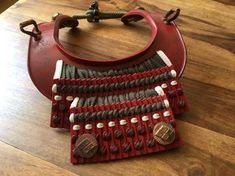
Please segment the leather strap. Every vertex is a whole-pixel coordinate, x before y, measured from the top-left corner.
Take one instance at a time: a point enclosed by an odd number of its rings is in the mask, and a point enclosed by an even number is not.
[[[133,61],[134,60],[138,57],[142,57],[148,50],[148,55],[153,54],[156,50],[156,43],[155,41],[157,34],[158,29],[156,24],[151,15],[147,12],[143,10],[132,10],[125,14],[121,19],[121,21],[125,24],[126,24],[133,21],[137,21],[142,18],[145,18],[151,29],[151,35],[147,43],[143,49],[136,53],[121,59],[115,60],[94,60],[86,58],[81,58],[77,56],[73,53],[69,51],[60,43],[59,38],[59,29],[65,27],[70,27],[74,28],[78,26],[78,21],[75,19],[71,17],[63,15],[57,17],[55,21],[54,30],[54,39],[58,48],[70,59],[71,59],[79,64],[86,65],[94,65],[98,66],[99,65],[106,66],[110,66],[114,64],[119,64]],[[149,51],[153,51],[151,52],[149,54]]]

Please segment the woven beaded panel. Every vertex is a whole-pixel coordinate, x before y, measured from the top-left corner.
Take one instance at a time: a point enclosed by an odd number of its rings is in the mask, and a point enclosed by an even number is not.
[[[78,164],[108,161],[164,151],[178,147],[182,143],[175,123],[175,119],[174,115],[182,113],[188,110],[188,105],[179,80],[179,76],[181,76],[186,63],[186,51],[183,40],[174,22],[180,13],[179,9],[170,11],[164,16],[155,12],[151,14],[142,8],[137,9],[126,12],[112,13],[100,12],[98,8],[98,3],[94,2],[83,16],[76,15],[72,16],[63,15],[58,13],[51,22],[38,24],[32,19],[24,22],[20,24],[21,31],[31,36],[30,38],[28,56],[28,68],[30,77],[35,85],[41,93],[52,100],[52,104],[50,122],[50,126],[54,128],[66,128],[70,130],[71,138],[71,163]],[[146,45],[136,53],[130,55],[123,58],[109,59],[101,60],[97,58],[93,59],[80,57],[63,46],[59,38],[59,32],[61,28],[68,27],[75,29],[79,24],[78,20],[86,18],[90,22],[98,22],[102,19],[110,19],[113,18],[120,18],[125,25],[145,19],[151,30],[151,34]],[[32,32],[25,29],[30,25],[34,26]],[[172,58],[170,60],[161,49],[163,50]]]
[[[156,53],[156,55],[141,64],[137,65],[132,68],[127,68],[116,70],[109,70],[101,72],[92,70],[82,70],[64,63],[63,61],[58,61],[57,64],[52,89],[52,102],[51,127],[64,128],[69,128],[69,123],[68,119],[69,115],[68,109],[74,97],[84,98],[95,97],[100,97],[91,105],[95,105],[99,99],[112,99],[119,95],[127,94],[130,92],[136,92],[143,91],[147,89],[152,89],[157,86],[161,86],[163,88],[169,99],[170,105],[174,113],[177,114],[182,113],[188,110],[188,108],[184,94],[173,66],[167,57],[161,53]]]
[[[167,97],[164,95],[154,95],[147,98],[141,98],[129,101],[125,101],[120,103],[116,103],[103,105],[87,106],[83,106],[79,105],[79,98],[76,98],[70,111],[71,131],[71,162],[74,164],[95,162],[106,161],[130,157],[168,150],[180,146],[181,142],[175,124],[173,113],[167,102]],[[108,112],[106,116],[104,112]]]

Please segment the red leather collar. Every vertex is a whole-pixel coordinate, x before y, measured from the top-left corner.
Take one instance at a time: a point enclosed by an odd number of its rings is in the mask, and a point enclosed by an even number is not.
[[[125,21],[129,17],[136,15],[144,17],[150,26],[152,32],[147,44],[142,50],[128,57],[113,61],[112,60],[104,61],[99,60],[93,61],[87,58],[79,58],[72,53],[65,49],[59,41],[58,37],[60,28],[65,27],[76,27],[78,24],[77,20],[64,15],[60,16],[53,22],[44,23],[38,24],[38,27],[41,32],[41,38],[35,41],[33,37],[30,38],[28,54],[28,68],[30,76],[35,85],[41,93],[50,99],[51,97],[51,88],[56,61],[59,59],[63,59],[67,63],[82,68],[88,68],[98,70],[103,69],[101,70],[109,69],[113,67],[118,68],[129,67],[151,57],[157,50],[161,50],[165,52],[168,57],[172,59],[171,61],[175,67],[177,74],[182,75],[186,62],[186,51],[184,43],[179,31],[174,22],[167,24],[162,20],[163,16],[157,13],[151,14],[142,10],[132,10],[122,17],[122,21]]]
[[[75,55],[63,47],[58,38],[59,33],[59,29],[61,25],[64,21],[66,22],[70,20],[72,25],[76,25],[77,24],[77,20],[71,19],[71,17],[65,16],[59,16],[56,20],[54,26],[54,39],[58,47],[65,56],[71,60],[72,60],[73,64],[83,65],[86,67],[91,67],[94,69],[103,69],[112,68],[115,64],[115,68],[118,68],[118,66],[123,67],[128,63],[135,63],[140,62],[152,55],[154,54],[156,46],[156,44],[155,40],[157,36],[157,26],[155,22],[149,13],[143,10],[133,10],[124,15],[120,20],[125,21],[128,17],[131,18],[131,16],[138,15],[144,17],[150,26],[151,30],[151,35],[145,47],[141,50],[136,53],[133,54],[124,58],[119,59],[115,60],[106,60],[108,59],[102,60],[97,60],[85,58],[81,58]],[[142,59],[138,59],[138,61],[136,58],[140,57],[140,55]],[[96,67],[98,66],[103,66],[101,67]]]

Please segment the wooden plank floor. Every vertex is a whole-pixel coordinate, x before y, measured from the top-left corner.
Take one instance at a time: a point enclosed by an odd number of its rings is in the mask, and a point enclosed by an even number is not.
[[[89,1],[63,0],[59,1],[49,0],[22,0],[0,15],[0,104],[0,176],[13,175],[80,175],[84,176],[103,175],[172,176],[176,175],[185,176],[235,176],[235,170],[235,33],[235,2],[231,0],[199,0],[195,1],[179,0],[170,0],[166,1],[156,0],[141,0],[136,2],[151,12],[160,12],[164,13],[171,8],[181,8],[182,12],[177,22],[186,44],[188,53],[188,61],[186,69],[181,80],[190,104],[190,112],[178,117],[177,123],[185,146],[178,149],[167,152],[105,163],[92,164],[73,166],[69,161],[69,132],[65,130],[57,130],[49,128],[50,101],[41,95],[34,86],[27,73],[27,53],[28,37],[19,31],[18,24],[23,21],[32,18],[38,21],[49,21],[52,14],[56,12],[71,15],[83,12],[90,5]],[[71,37],[71,32],[62,29],[61,38],[64,45],[82,56],[105,58],[115,58],[130,54],[143,47],[149,34],[144,21],[134,27],[125,27],[117,20],[111,20],[97,24],[88,24],[84,21],[81,22],[81,33]],[[100,8],[105,10],[130,9],[136,4],[123,0],[100,0]],[[112,42],[112,47],[108,48]],[[106,47],[99,47],[105,45]]]
[[[2,13],[4,11],[16,2],[18,1],[16,0],[0,0],[0,13]]]

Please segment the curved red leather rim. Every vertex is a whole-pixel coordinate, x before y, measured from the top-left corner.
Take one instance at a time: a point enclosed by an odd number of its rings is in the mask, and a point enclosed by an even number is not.
[[[59,30],[62,22],[65,21],[66,16],[60,16],[56,19],[54,27],[54,39],[56,43],[58,48],[67,56],[75,62],[77,62],[77,64],[90,65],[105,65],[107,66],[112,65],[117,63],[119,64],[125,62],[131,61],[132,59],[136,59],[136,57],[138,57],[142,55],[152,48],[155,48],[156,42],[154,42],[157,36],[157,30],[158,32],[157,26],[151,15],[147,12],[143,10],[133,10],[131,11],[130,11],[122,17],[122,19],[127,17],[130,16],[137,15],[141,16],[146,19],[147,23],[150,25],[151,31],[151,35],[147,43],[144,48],[136,53],[131,55],[124,58],[119,59],[115,60],[94,60],[85,58],[81,58],[75,55],[71,52],[65,48],[63,46],[60,42],[59,39]],[[67,17],[67,19],[68,19],[72,17]]]
[[[77,59],[71,59],[71,57],[63,52],[58,46],[54,38],[54,34],[55,22],[49,22],[37,24],[41,32],[42,31],[40,40],[36,41],[31,36],[29,41],[28,60],[28,71],[32,81],[39,91],[49,99],[51,98],[51,89],[55,67],[56,62],[58,59],[62,59],[68,64],[74,65],[79,68],[87,69],[91,69],[103,71],[110,69],[116,68],[117,69],[121,68],[130,67],[135,64],[138,64],[151,57],[156,51],[161,50],[169,57],[175,69],[179,76],[181,76],[184,70],[187,59],[186,54],[186,50],[184,42],[179,30],[174,22],[171,22],[171,24],[166,24],[162,19],[164,14],[158,13],[152,13],[151,15],[157,27],[157,36],[151,46],[144,51],[142,55],[134,59],[130,59],[124,62],[120,61],[121,63],[116,62],[115,64],[107,65],[102,64],[101,66],[95,62],[90,62],[88,66],[87,61],[83,64],[73,61]],[[66,18],[63,24],[63,20],[60,27],[67,26],[76,26],[76,24],[72,18],[67,16],[63,16],[62,18]],[[69,21],[69,24],[66,22]]]

